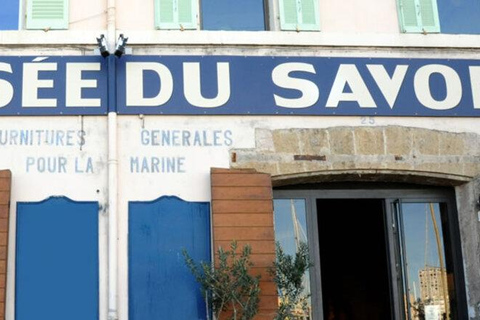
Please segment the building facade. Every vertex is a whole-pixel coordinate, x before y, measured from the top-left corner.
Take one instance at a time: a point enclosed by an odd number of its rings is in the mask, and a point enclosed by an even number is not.
[[[303,281],[310,298],[307,311],[300,319],[480,319],[480,120],[480,4],[469,1],[433,0],[336,1],[332,0],[158,0],[134,2],[126,0],[5,0],[0,15],[0,288],[0,317],[8,320],[53,319],[146,320],[151,319],[206,319],[208,310],[181,254],[185,248],[196,261],[213,261],[217,247],[228,247],[233,239],[252,246],[253,273],[260,276],[261,297],[257,319],[273,319],[280,300],[268,270],[275,259],[275,242],[292,255],[303,241],[308,244],[313,265]],[[429,304],[423,297],[422,271],[441,270],[435,278],[439,303]],[[116,48],[121,34],[128,38],[125,48]],[[99,49],[99,36],[105,36],[106,46]]]

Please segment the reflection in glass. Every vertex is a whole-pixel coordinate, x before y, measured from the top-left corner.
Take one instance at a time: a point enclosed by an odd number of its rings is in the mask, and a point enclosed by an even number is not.
[[[256,31],[261,31],[265,29],[264,0],[244,0],[240,1],[236,0],[201,0],[202,26],[202,30],[221,30]]]
[[[403,236],[402,251],[404,270],[403,274],[404,286],[405,313],[407,319],[416,320],[452,320],[452,314],[450,297],[454,297],[453,286],[453,273],[450,269],[450,261],[445,251],[443,227],[442,212],[440,203],[402,203],[398,213]]]
[[[294,256],[301,242],[308,244],[306,229],[306,205],[304,199],[274,199],[274,213],[275,235],[276,242],[278,242],[286,254]],[[302,306],[298,306],[295,312],[298,316],[294,320],[308,320],[312,319],[311,312],[311,301],[309,297],[307,307],[307,312],[303,311]],[[305,295],[310,295],[310,283],[309,272],[307,271],[304,276],[303,281]]]

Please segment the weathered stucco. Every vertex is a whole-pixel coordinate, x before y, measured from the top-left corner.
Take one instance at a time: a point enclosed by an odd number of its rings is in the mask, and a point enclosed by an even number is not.
[[[459,215],[459,222],[465,273],[469,320],[480,320],[480,229],[480,206],[479,202],[480,192],[480,177],[477,177],[476,179],[466,184],[460,186],[456,188],[457,203],[457,207]]]

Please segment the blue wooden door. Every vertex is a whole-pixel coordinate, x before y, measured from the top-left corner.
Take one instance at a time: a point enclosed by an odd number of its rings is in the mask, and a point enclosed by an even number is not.
[[[175,197],[162,197],[154,202],[130,202],[129,207],[129,320],[158,320],[162,319],[177,320],[189,320],[206,319],[206,307],[198,285],[185,264],[182,250],[186,249],[195,261],[210,261],[210,228],[209,203],[203,202],[187,202]]]
[[[35,320],[39,319],[58,320],[94,320],[99,318],[98,299],[98,202],[75,202],[63,197],[54,197],[38,203],[17,203],[16,258],[15,320]]]

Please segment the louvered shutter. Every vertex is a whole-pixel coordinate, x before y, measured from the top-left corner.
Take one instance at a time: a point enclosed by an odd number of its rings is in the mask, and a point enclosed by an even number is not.
[[[68,29],[68,0],[27,0],[27,6],[26,29]]]
[[[196,29],[197,27],[196,19],[197,13],[197,5],[196,0],[155,0],[155,25],[157,29]]]
[[[319,22],[318,0],[279,0],[281,24],[281,29],[284,30],[313,31],[320,31]]]
[[[424,32],[431,33],[440,32],[440,25],[438,16],[438,12],[436,0],[399,0],[399,13],[402,31],[408,33],[419,33]]]
[[[419,0],[420,4],[420,13],[422,21],[422,28],[427,32],[440,32],[440,26],[439,21],[437,4],[436,0]]]

